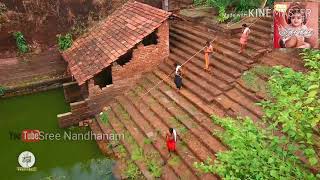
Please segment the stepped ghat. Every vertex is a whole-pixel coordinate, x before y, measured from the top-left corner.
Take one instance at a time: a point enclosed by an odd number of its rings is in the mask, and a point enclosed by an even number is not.
[[[227,37],[211,31],[209,27],[184,21],[180,18],[169,22],[168,40],[170,53],[149,70],[140,74],[133,83],[118,94],[112,94],[98,93],[90,99],[81,102],[88,102],[87,106],[80,107],[77,112],[82,112],[81,108],[87,109],[93,114],[83,117],[93,119],[90,127],[94,133],[113,134],[111,133],[124,134],[127,137],[117,142],[105,140],[97,140],[98,145],[106,154],[118,157],[122,163],[127,163],[137,148],[142,149],[144,155],[154,155],[153,157],[161,166],[162,170],[161,179],[220,179],[217,175],[202,173],[193,166],[194,162],[204,161],[209,157],[214,160],[217,153],[228,149],[216,136],[212,135],[215,131],[223,131],[221,127],[212,122],[210,117],[213,113],[218,116],[248,116],[257,122],[263,115],[260,107],[254,105],[264,97],[251,91],[244,86],[240,79],[242,73],[259,63],[269,64],[269,59],[285,64],[282,59],[294,59],[282,51],[274,51],[270,53],[270,47],[273,22],[271,18],[262,18],[258,20],[250,27],[252,31],[246,51],[242,54],[238,54],[240,32],[236,32]],[[168,153],[165,142],[165,137],[169,127],[173,127],[178,131],[177,154],[175,158],[176,163],[168,163]],[[183,88],[177,93],[171,74],[174,69],[174,63],[182,64],[193,55],[196,55],[183,66]],[[213,43],[214,52],[211,59],[209,72],[203,70],[204,64],[203,53],[196,53],[204,47],[205,41],[215,39]],[[146,161],[138,160],[132,160],[137,166],[145,179],[155,179]],[[100,115],[101,110],[107,116],[107,120],[103,120]],[[130,66],[131,62],[127,62],[123,65],[117,65],[123,68]],[[75,81],[66,87],[75,86]],[[144,143],[148,139],[153,143]],[[80,106],[79,102],[71,105]],[[70,87],[65,90],[72,92]],[[141,69],[134,69],[133,73]],[[120,154],[127,154],[125,158]],[[120,145],[125,148],[120,149]]]

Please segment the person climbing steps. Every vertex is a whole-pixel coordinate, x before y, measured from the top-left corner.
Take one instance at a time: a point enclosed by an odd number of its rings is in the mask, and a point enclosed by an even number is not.
[[[176,148],[177,134],[175,129],[171,128],[169,128],[169,132],[167,132],[166,137],[166,142],[169,153],[169,157],[171,156],[171,152],[177,153],[176,152]]]
[[[240,39],[240,49],[238,53],[240,54],[243,53],[243,52],[246,47],[249,36],[249,35],[251,31],[247,25],[248,24],[243,24],[242,26],[244,29]]]
[[[207,41],[204,49],[204,56],[205,62],[205,66],[204,70],[207,71],[209,71],[210,59],[210,57],[213,51],[213,48],[210,42],[211,41]]]
[[[175,75],[174,82],[177,88],[177,92],[178,91],[181,89],[182,85],[182,72],[181,68],[182,66],[178,64],[175,63],[174,65],[175,67]]]

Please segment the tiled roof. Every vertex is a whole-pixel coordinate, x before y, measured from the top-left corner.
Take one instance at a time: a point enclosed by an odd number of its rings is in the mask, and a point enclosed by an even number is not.
[[[89,79],[90,79],[107,67],[113,62],[117,60],[120,56],[124,54],[156,29],[169,17],[170,13],[136,1],[124,4],[121,8],[117,10],[104,20],[81,37],[74,41],[72,46],[62,54],[63,58],[68,62],[70,70],[72,74],[78,83],[80,85],[84,83]]]

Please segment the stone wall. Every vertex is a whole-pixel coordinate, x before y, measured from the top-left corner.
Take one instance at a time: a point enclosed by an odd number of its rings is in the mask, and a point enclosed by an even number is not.
[[[113,84],[108,86],[101,89],[98,85],[94,85],[94,81],[92,79],[88,81],[89,97],[92,102],[95,99],[100,99],[96,109],[97,111],[101,110],[102,106],[107,104],[112,101],[114,97],[123,93],[135,84],[142,74],[151,71],[157,67],[161,62],[169,56],[169,24],[167,20],[158,28],[157,33],[158,39],[156,44],[145,46],[141,43],[137,46],[137,48],[133,50],[132,59],[127,63],[125,65],[121,66],[116,63],[112,66],[112,76]]]
[[[158,43],[154,45],[144,46],[141,44],[136,47],[138,48],[133,50],[133,56],[130,62],[122,66],[113,66],[112,71],[113,83],[116,85],[118,81],[124,80],[129,78],[135,75],[150,71],[160,64],[163,60],[169,56],[169,24],[166,20],[158,29],[157,35],[158,37]]]
[[[94,117],[91,112],[89,107],[88,100],[84,100],[86,101],[81,101],[73,103],[70,104],[71,110],[70,112],[62,114],[57,115],[59,127],[62,128],[71,127],[69,126],[77,125],[80,121]]]
[[[78,82],[68,82],[70,83],[65,83],[63,84],[63,88],[64,92],[65,100],[67,103],[72,103],[78,101],[80,101],[82,99],[80,86],[76,83]]]
[[[61,88],[63,83],[70,81],[72,79],[69,77],[62,77],[64,78],[60,78],[51,80],[47,80],[40,82],[33,83],[11,88],[9,88],[5,90],[5,94],[2,96],[0,96],[0,98],[5,98],[10,97],[23,95],[36,93],[37,92],[41,92],[50,90],[58,88]]]

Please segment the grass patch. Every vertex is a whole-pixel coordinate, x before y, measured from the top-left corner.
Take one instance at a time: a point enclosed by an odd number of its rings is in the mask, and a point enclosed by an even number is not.
[[[107,112],[104,112],[100,113],[100,118],[103,123],[106,124],[109,122],[109,117]]]
[[[171,117],[170,117],[169,121],[171,122],[171,126],[174,127],[178,127],[180,124],[177,118],[173,116]]]
[[[245,85],[255,91],[261,91],[266,92],[267,86],[265,80],[263,80],[264,78],[268,79],[270,77],[274,74],[274,69],[273,67],[258,65],[260,66],[256,66],[249,70],[243,73],[242,77],[240,78],[244,81]],[[259,78],[262,77],[263,77],[263,79]]]
[[[137,166],[134,162],[130,161],[127,166],[127,169],[126,169],[124,174],[126,175],[128,179],[139,179],[142,174],[138,167]]]
[[[144,140],[144,144],[152,144],[154,142],[149,138],[145,138]]]
[[[121,158],[126,157],[127,156],[127,152],[124,146],[125,145],[120,144],[118,147],[118,150],[120,154]]]
[[[134,148],[131,156],[131,159],[135,161],[138,160],[142,160],[144,157],[143,153],[143,149],[142,149],[137,146],[137,147]]]
[[[182,126],[178,128],[178,132],[182,134],[184,134],[189,131],[188,130],[186,127]]]
[[[143,92],[144,88],[140,85],[135,88],[135,92],[138,94],[141,94]]]
[[[127,130],[124,134],[127,142],[130,144],[135,144],[136,143],[134,139],[131,134],[130,134]]]
[[[173,154],[172,158],[169,158],[171,159],[167,162],[172,166],[176,166],[180,164],[181,162],[181,160],[178,156],[174,155]]]
[[[161,177],[162,173],[162,169],[161,167],[155,159],[151,159],[153,160],[149,160],[147,163],[147,166],[150,173],[151,171],[152,176],[157,178]]]

